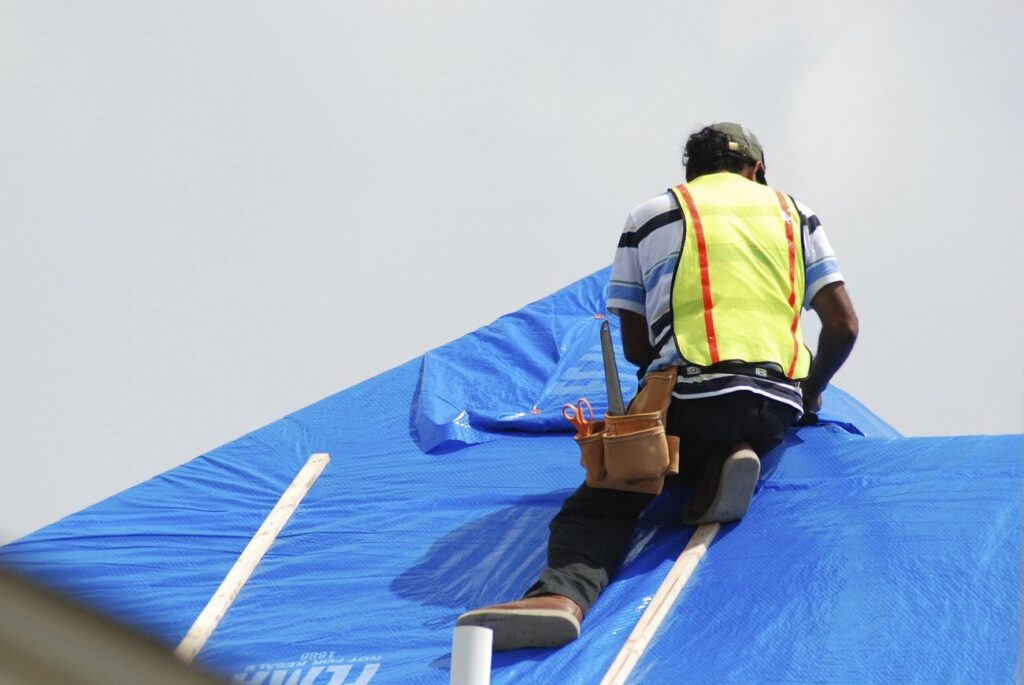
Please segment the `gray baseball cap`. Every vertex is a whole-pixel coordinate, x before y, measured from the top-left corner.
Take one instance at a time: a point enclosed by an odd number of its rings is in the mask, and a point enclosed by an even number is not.
[[[755,162],[759,161],[764,165],[764,157],[763,150],[756,136],[748,129],[737,123],[729,122],[718,122],[709,127],[726,135],[729,142],[729,149],[739,153]]]
[[[757,172],[757,181],[762,184],[766,184],[764,168],[766,167],[763,150],[759,141],[752,131],[737,123],[731,122],[721,122],[713,124],[709,127],[726,135],[728,139],[729,150],[736,152],[755,162],[761,162],[763,168]]]

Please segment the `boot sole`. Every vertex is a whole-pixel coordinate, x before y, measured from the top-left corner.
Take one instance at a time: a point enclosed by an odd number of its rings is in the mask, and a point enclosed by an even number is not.
[[[741,519],[747,512],[760,472],[760,462],[756,454],[752,450],[744,449],[733,454],[724,462],[718,491],[711,505],[704,514],[697,518],[685,518],[684,523],[688,525],[700,525],[713,522],[725,523]]]
[[[549,648],[561,646],[576,639],[580,633],[580,623],[576,618],[567,612],[554,609],[481,609],[464,613],[457,621],[456,626],[478,626],[490,628],[493,632],[493,651],[504,651],[529,647]]]

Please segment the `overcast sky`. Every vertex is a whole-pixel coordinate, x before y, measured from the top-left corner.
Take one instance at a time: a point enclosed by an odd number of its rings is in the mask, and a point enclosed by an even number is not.
[[[610,9],[593,2],[4,2],[0,3],[0,410],[0,541],[11,540],[467,332],[610,263],[626,215],[633,206],[683,179],[679,153],[689,132],[717,120],[738,120],[754,130],[765,146],[769,181],[818,211],[837,252],[861,321],[861,339],[836,382],[907,435],[1021,432],[1024,427],[1024,327],[1020,156],[1024,146],[1024,4],[1007,2],[703,2],[621,3]]]

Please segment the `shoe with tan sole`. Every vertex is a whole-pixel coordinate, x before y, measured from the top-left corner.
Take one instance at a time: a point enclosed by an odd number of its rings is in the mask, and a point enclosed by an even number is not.
[[[583,616],[579,606],[568,598],[558,595],[544,595],[512,602],[485,607],[464,613],[457,619],[456,626],[481,626],[493,629],[493,651],[504,651],[529,647],[553,648],[561,646],[576,639],[580,633],[580,623]]]
[[[702,525],[706,523],[717,522],[724,523],[739,520],[747,513],[760,473],[760,462],[756,453],[751,449],[744,448],[733,453],[723,460],[719,471],[715,472],[715,466],[711,465],[710,473],[705,474],[706,481],[701,484],[692,504],[686,511],[683,520],[686,525]],[[714,491],[714,495],[709,504],[706,495]]]

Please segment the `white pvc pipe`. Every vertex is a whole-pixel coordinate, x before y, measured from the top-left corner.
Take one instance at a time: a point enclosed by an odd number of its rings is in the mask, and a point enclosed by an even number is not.
[[[490,685],[490,679],[493,633],[492,629],[479,626],[462,626],[454,628],[451,666],[451,685]]]

